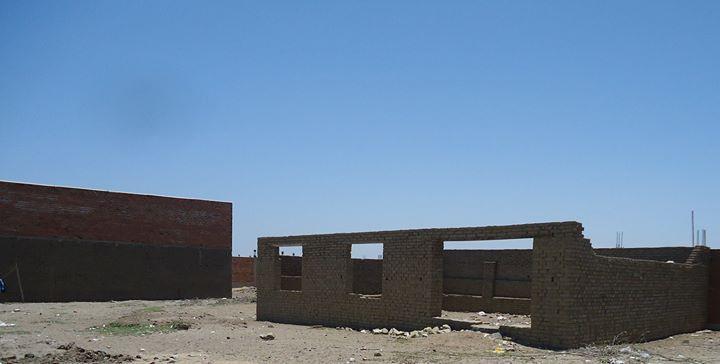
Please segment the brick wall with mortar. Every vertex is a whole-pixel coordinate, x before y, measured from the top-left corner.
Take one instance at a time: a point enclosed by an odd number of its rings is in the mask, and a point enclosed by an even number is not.
[[[509,249],[507,250],[443,250],[443,309],[453,311],[462,311],[475,312],[479,311],[530,314],[530,304],[532,264],[532,249]],[[692,248],[688,247],[659,247],[657,248],[625,248],[621,249],[607,248],[594,249],[596,254],[601,255],[663,261],[672,260],[683,263],[688,257]],[[381,293],[382,271],[382,260],[374,259],[353,259],[353,293],[376,294]],[[301,290],[301,256],[281,256],[282,266],[281,288],[287,290]],[[496,266],[493,279],[488,279],[488,283],[493,285],[491,300],[483,299],[483,287],[485,279],[483,266],[484,262],[495,262]]]
[[[533,278],[531,315],[533,326],[529,329],[523,328],[501,327],[501,332],[526,343],[558,348],[570,348],[588,344],[618,341],[640,341],[656,339],[679,333],[696,331],[705,327],[707,320],[707,307],[708,266],[699,264],[681,264],[594,255],[589,240],[569,238],[565,239],[535,238],[533,253]],[[702,256],[709,254],[708,248],[696,247],[695,251]]]
[[[232,240],[231,216],[232,204],[222,202],[81,189],[7,182],[0,181],[0,236],[16,236],[72,239],[96,241],[117,241],[159,245],[192,246],[227,249]]]
[[[653,247],[649,248],[595,248],[594,251],[596,255],[644,260],[651,260],[664,262],[668,261],[672,261],[676,263],[683,263],[687,261],[693,249],[692,247]]]
[[[0,268],[3,272],[17,265],[21,273],[22,285],[28,300],[39,301],[105,300],[110,299],[165,299],[231,296],[231,231],[232,207],[231,203],[165,197],[6,182],[0,181]],[[0,295],[0,301],[22,300],[21,295]],[[156,276],[138,280],[138,273],[158,272]],[[204,284],[194,284],[196,278],[203,278]]]
[[[712,250],[710,260],[710,273],[708,295],[708,320],[709,326],[716,330],[720,328],[720,250]]]
[[[381,294],[382,290],[382,276],[383,262],[379,259],[352,259],[353,269],[353,288],[352,292],[364,294]]]
[[[575,222],[562,223],[537,224],[497,227],[411,230],[266,238],[258,238],[257,284],[258,288],[258,318],[299,323],[315,323],[335,325],[366,326],[392,326],[400,328],[409,328],[431,323],[433,317],[439,315],[442,307],[442,279],[443,241],[514,239],[529,238],[562,232],[574,232],[579,235],[582,227]],[[383,270],[382,293],[380,298],[365,298],[352,292],[350,248],[352,243],[364,243],[369,241],[383,243]],[[303,257],[302,292],[280,290],[280,265],[278,261],[278,246],[303,245]]]
[[[706,324],[707,266],[656,262],[596,256],[583,236],[581,224],[574,222],[554,223],[446,229],[428,229],[283,237],[264,237],[258,239],[257,283],[258,287],[257,319],[261,320],[305,324],[322,324],[332,326],[419,328],[433,323],[433,317],[439,315],[442,307],[443,241],[462,241],[534,238],[533,249],[532,328],[501,327],[502,331],[523,341],[549,347],[576,347],[588,343],[609,341],[622,333],[629,340],[650,339],[700,329]],[[352,265],[350,257],[350,244],[370,241],[384,243],[382,293],[380,297],[368,297],[352,293]],[[303,245],[303,260],[302,291],[280,290],[280,266],[277,249],[281,245]]]
[[[254,270],[255,259],[252,257],[232,257],[232,287],[253,286],[255,285]]]
[[[365,294],[379,294],[381,291],[382,277],[382,260],[374,259],[352,259],[353,269],[353,292]],[[281,262],[281,289],[286,290],[301,290],[302,262],[302,256],[280,256]],[[255,258],[251,257],[233,257],[233,287],[247,286],[249,285],[254,286],[254,270]]]
[[[444,293],[451,294],[482,295],[483,277],[483,271],[482,267],[484,262],[496,262],[497,266],[494,284],[494,296],[499,297],[530,298],[531,290],[532,260],[532,249],[510,249],[506,250],[444,250]],[[684,263],[689,257],[692,247],[654,247],[652,248],[599,248],[593,249],[596,255],[660,261],[665,262],[669,260],[679,263]]]
[[[483,262],[496,262],[496,267],[494,283],[494,296],[503,297],[530,298],[532,255],[532,250],[517,249],[519,250],[444,250],[444,293],[450,294],[483,295]]]

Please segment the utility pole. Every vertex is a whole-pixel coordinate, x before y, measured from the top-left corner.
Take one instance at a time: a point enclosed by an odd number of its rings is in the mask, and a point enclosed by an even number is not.
[[[694,214],[694,210],[691,210],[691,232],[692,246],[695,246],[695,231]]]

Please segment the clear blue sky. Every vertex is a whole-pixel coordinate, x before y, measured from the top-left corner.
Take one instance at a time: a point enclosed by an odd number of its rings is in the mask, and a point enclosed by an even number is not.
[[[253,2],[113,1],[5,1],[0,1],[0,179],[16,181],[232,201],[234,206],[234,254],[250,255],[258,236],[408,228],[467,226],[566,220],[582,221],[595,246],[614,246],[616,231],[625,231],[625,246],[690,244],[689,211],[696,209],[698,227],[707,229],[712,245],[720,248],[720,1],[475,1],[461,2],[371,1]]]

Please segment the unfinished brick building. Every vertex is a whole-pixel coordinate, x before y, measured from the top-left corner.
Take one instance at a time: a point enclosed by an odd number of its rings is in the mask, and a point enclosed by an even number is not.
[[[409,230],[259,238],[255,278],[258,289],[257,319],[277,322],[370,328],[383,327],[405,329],[416,329],[436,324],[442,310],[483,309],[487,311],[531,314],[531,327],[501,326],[500,332],[518,341],[546,347],[567,348],[619,339],[628,341],[649,340],[701,329],[707,325],[708,305],[709,248],[704,247],[594,252],[579,222],[559,222],[523,225]],[[454,253],[443,249],[443,242],[518,239],[533,239],[533,251]],[[351,258],[351,245],[368,243],[383,243],[383,259],[375,268]],[[280,260],[280,246],[302,246],[302,261],[296,258],[299,274],[289,277],[292,265],[286,257]],[[481,283],[468,285],[463,266],[473,265]],[[357,282],[374,274],[358,274],[363,269],[376,272],[366,285]],[[502,260],[515,262],[526,269],[514,269]],[[508,278],[498,285],[497,274]]]
[[[9,289],[0,295],[0,302],[15,301],[39,302],[62,301],[89,301],[139,299],[175,299],[205,297],[229,297],[231,293],[231,268],[230,264],[232,207],[230,203],[27,184],[0,182],[0,274],[12,273],[4,277]]]

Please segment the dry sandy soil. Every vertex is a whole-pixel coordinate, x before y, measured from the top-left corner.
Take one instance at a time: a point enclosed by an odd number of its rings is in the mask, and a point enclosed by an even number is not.
[[[414,338],[400,338],[345,329],[291,325],[256,321],[253,288],[235,289],[233,299],[184,300],[178,301],[150,301],[0,304],[0,323],[15,325],[0,327],[0,363],[54,363],[58,362],[145,363],[310,362],[347,363],[351,362],[402,363],[435,362],[498,363],[515,362],[592,363],[720,363],[720,333],[706,330],[641,344],[590,347],[566,351],[552,351],[523,346],[487,333],[472,331],[457,331]],[[482,321],[487,325],[510,322],[521,324],[529,322],[529,317],[504,315],[479,315],[475,313],[444,313],[448,317]],[[274,334],[274,340],[264,340],[259,337],[268,333]]]

